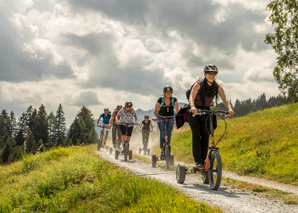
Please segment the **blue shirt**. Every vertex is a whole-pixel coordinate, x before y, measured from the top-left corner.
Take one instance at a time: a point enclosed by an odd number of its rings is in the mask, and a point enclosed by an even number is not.
[[[103,124],[109,124],[109,121],[111,117],[111,115],[109,112],[106,117],[105,113],[103,113],[99,116],[103,118]]]

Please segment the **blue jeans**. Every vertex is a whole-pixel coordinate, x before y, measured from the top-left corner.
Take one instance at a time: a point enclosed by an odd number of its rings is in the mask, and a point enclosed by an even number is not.
[[[163,118],[159,116],[156,118],[158,119],[157,122],[160,132],[160,148],[163,148],[163,144],[165,143],[165,134],[166,132],[165,125],[167,119],[167,126],[168,138],[168,142],[170,145],[171,133],[173,129],[174,123],[174,118]]]

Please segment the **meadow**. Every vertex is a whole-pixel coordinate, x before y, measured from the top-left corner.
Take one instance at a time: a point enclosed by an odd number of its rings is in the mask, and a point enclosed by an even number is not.
[[[109,162],[104,160],[95,153],[96,145],[80,147],[57,148],[41,154],[34,155],[25,155],[22,160],[6,166],[1,166],[0,175],[0,212],[222,212],[220,209],[211,207],[205,203],[195,201],[176,189],[153,179],[135,176],[130,172]]]

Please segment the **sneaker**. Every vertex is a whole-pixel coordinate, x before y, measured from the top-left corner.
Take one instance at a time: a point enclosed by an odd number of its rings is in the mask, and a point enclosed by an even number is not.
[[[164,151],[161,151],[161,152],[160,156],[164,156]]]
[[[201,161],[197,161],[196,163],[196,167],[202,167],[203,166]]]

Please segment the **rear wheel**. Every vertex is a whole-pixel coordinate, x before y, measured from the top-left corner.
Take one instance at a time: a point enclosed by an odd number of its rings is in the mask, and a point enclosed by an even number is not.
[[[125,142],[124,153],[124,161],[127,161],[127,158],[129,154],[129,146],[128,141],[126,144]]]
[[[147,155],[150,155],[150,149],[147,149]]]
[[[178,164],[176,170],[176,177],[177,183],[183,184],[185,180],[186,174],[186,169],[184,164]]]
[[[139,154],[141,154],[142,149],[140,147],[139,150]]]
[[[115,159],[118,159],[119,154],[119,150],[115,150]]]
[[[206,172],[202,173],[202,180],[204,184],[209,184],[209,179],[208,174],[209,173]]]
[[[111,155],[113,151],[113,148],[111,146],[110,149],[109,154]]]
[[[219,152],[216,151],[212,153],[210,163],[210,167],[208,171],[209,180],[210,184],[210,188],[214,190],[217,190],[219,187],[221,182],[222,172],[222,163],[221,158]]]
[[[174,157],[173,153],[171,153],[170,158],[170,165],[174,165]]]
[[[129,150],[129,160],[133,159],[132,158],[132,150]]]
[[[169,170],[170,164],[170,157],[171,159],[170,152],[170,146],[168,145],[165,146],[166,151],[165,156],[166,160],[165,158],[166,162],[166,169]]]
[[[157,159],[156,154],[153,154],[152,157],[152,168],[155,168],[156,167],[156,163]]]

